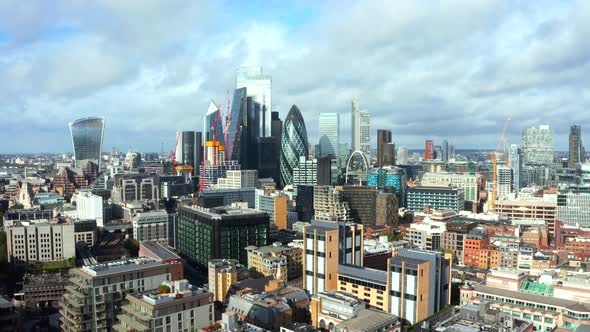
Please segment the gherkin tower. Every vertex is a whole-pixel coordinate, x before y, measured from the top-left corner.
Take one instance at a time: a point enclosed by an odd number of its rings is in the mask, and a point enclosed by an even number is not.
[[[290,110],[284,122],[281,140],[280,165],[280,174],[281,184],[283,187],[293,183],[293,169],[298,166],[300,156],[308,157],[308,144],[307,133],[304,121],[300,111],[296,105],[293,105]]]

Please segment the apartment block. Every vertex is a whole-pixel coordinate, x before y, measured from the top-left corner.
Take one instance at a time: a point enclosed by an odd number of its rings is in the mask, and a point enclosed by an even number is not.
[[[296,247],[284,246],[279,242],[270,246],[260,247],[250,246],[246,248],[248,255],[248,268],[257,272],[264,276],[273,276],[279,280],[291,280],[301,277],[302,273],[302,249]]]

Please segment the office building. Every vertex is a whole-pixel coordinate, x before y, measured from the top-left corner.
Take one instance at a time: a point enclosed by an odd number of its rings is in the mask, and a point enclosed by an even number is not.
[[[217,184],[217,188],[222,189],[231,189],[250,188],[255,187],[258,180],[258,170],[227,170],[225,178],[219,178]]]
[[[449,145],[447,139],[443,140],[442,151],[442,161],[446,162],[449,161]]]
[[[81,241],[86,243],[90,247],[94,246],[97,240],[97,224],[95,220],[82,220],[74,222],[74,243],[77,243]]]
[[[318,178],[317,180],[318,173],[318,159],[308,159],[302,155],[299,159],[298,164],[293,169],[293,177],[292,182],[293,186],[306,185],[318,185]]]
[[[248,278],[249,272],[247,266],[239,263],[238,260],[232,259],[213,259],[208,262],[208,285],[209,291],[213,293],[213,301],[225,303],[228,299],[228,294],[231,286],[236,284],[241,280]]]
[[[557,204],[557,220],[564,222],[565,224],[574,226],[578,225],[582,227],[590,227],[590,193],[567,191],[569,192],[562,192],[558,193]]]
[[[288,196],[275,192],[265,192],[265,190],[256,189],[256,196],[255,209],[266,213],[269,215],[270,223],[275,225],[279,229],[289,229],[288,220],[288,203],[289,199]]]
[[[422,212],[427,207],[437,210],[451,210],[455,212],[458,212],[464,209],[465,200],[463,190],[458,188],[452,187],[445,188],[443,187],[434,187],[421,186],[409,188],[407,196],[407,210],[414,212]]]
[[[339,264],[343,264],[363,266],[363,225],[352,223],[312,220],[311,225],[305,226],[303,233],[303,284],[302,288],[306,290],[311,294],[315,294],[326,291],[333,291],[337,290],[338,275],[338,268]]]
[[[399,219],[399,202],[397,197],[395,194],[383,192],[378,192],[376,202],[376,225],[398,225]]]
[[[212,101],[210,101],[206,114],[204,117],[203,132],[202,137],[205,142],[210,141],[217,141],[220,146],[226,146],[223,128],[223,121],[219,107]],[[203,152],[205,154],[204,159],[206,160],[212,157],[209,153],[208,149],[205,148]]]
[[[529,198],[520,198],[509,200],[498,200],[494,206],[494,213],[502,215],[510,219],[538,219],[545,220],[547,223],[548,232],[553,236],[555,236],[556,225],[558,213],[557,199],[556,195],[547,195],[543,198],[537,198],[533,197]]]
[[[260,138],[259,141],[258,165],[259,177],[262,178],[272,178],[276,183],[280,183],[280,175],[279,168],[280,160],[281,142],[283,123],[279,116],[279,112],[271,112],[271,137]]]
[[[442,151],[442,147],[440,145],[436,145],[434,151],[434,157],[436,160],[443,161]]]
[[[392,143],[392,139],[391,130],[379,129],[377,131],[377,166],[380,167],[388,165],[389,166],[395,165],[395,144]]]
[[[113,331],[194,331],[202,329],[214,322],[212,294],[204,289],[193,286],[186,280],[166,281],[156,290],[132,293],[126,296],[120,311],[116,316],[116,323],[113,327]]]
[[[435,159],[434,154],[434,148],[433,141],[431,140],[426,140],[425,143],[425,149],[424,160],[426,161],[433,160]]]
[[[446,231],[442,233],[440,247],[444,249],[452,251],[455,262],[456,260],[459,264],[463,264],[463,260],[464,242],[468,233],[478,225],[473,222],[446,222]]]
[[[547,185],[550,179],[550,169],[547,165],[541,164],[527,164],[523,166],[523,170],[521,176],[523,186],[543,186]]]
[[[203,159],[202,153],[203,148],[202,133],[195,131],[179,131],[177,134],[177,141],[175,155],[177,165],[188,166],[192,167],[192,171],[190,173],[194,176],[200,175],[200,170]]]
[[[297,220],[304,222],[310,222],[314,215],[314,191],[315,186],[303,185],[299,185],[297,188],[297,195],[295,199],[295,207],[297,214]]]
[[[427,251],[411,249],[402,249],[396,256],[389,259],[386,271],[360,267],[340,265],[338,275],[338,290],[351,294],[354,298],[366,302],[372,307],[402,318],[409,324],[413,324],[433,315],[450,304],[451,265],[449,260],[443,257],[442,253],[434,251]]]
[[[369,159],[371,154],[371,148],[370,144],[371,140],[370,121],[370,115],[366,112],[360,111],[360,107],[357,99],[352,101],[352,110],[351,114],[352,118],[351,122],[352,136],[352,151],[362,151]]]
[[[338,182],[340,174],[340,170],[339,161],[336,159],[332,159],[332,157],[325,156],[317,158],[317,185],[329,185]]]
[[[352,143],[351,145],[352,151],[356,151],[360,150],[361,135],[360,130],[360,108],[358,99],[353,99],[351,103],[351,135]]]
[[[509,166],[512,171],[512,187],[514,192],[518,194],[522,185],[523,161],[523,157],[522,150],[519,146],[515,144],[511,144],[509,152]]]
[[[340,142],[340,120],[339,113],[319,113],[319,134],[320,138],[319,142],[320,148],[320,156],[325,156],[334,157],[338,156],[339,152]]]
[[[354,151],[350,156],[348,161],[346,165],[345,182],[347,184],[356,184],[361,185],[366,184],[368,175],[369,167],[369,161],[366,154],[361,151]]]
[[[496,194],[496,199],[500,200],[506,198],[512,191],[512,171],[509,166],[503,165],[498,165],[496,171],[497,175]]]
[[[293,169],[298,166],[299,161],[301,156],[305,157],[309,155],[307,133],[304,120],[299,110],[296,105],[293,105],[290,110],[284,122],[281,141],[280,168],[281,185],[284,186],[293,184]]]
[[[162,244],[158,242],[151,242],[145,241],[140,243],[138,255],[140,257],[147,257],[152,258],[156,260],[160,260],[165,263],[169,265],[169,271],[171,276],[171,280],[180,280],[184,279],[184,270],[182,258],[172,251],[166,244]]]
[[[262,331],[279,331],[282,326],[292,326],[293,311],[285,299],[268,294],[251,294],[232,295],[229,300],[228,308],[230,312],[224,315],[229,314],[235,316],[237,320],[251,323],[253,327]]]
[[[250,209],[224,206],[207,209],[194,206],[181,206],[179,210],[178,223],[178,253],[192,265],[202,270],[207,269],[208,260],[222,258],[237,259],[243,264],[247,264],[247,254],[244,249],[249,245],[266,246],[269,238],[269,217],[266,213]]]
[[[335,188],[343,193],[342,194],[341,198],[343,202],[348,202],[350,217],[354,222],[366,225],[375,225],[376,221],[376,204],[378,191],[377,188],[368,186],[339,186]]]
[[[478,176],[474,175],[454,173],[440,172],[435,173],[433,172],[427,172],[422,176],[421,184],[425,186],[440,187],[455,187],[463,190],[465,194],[465,201],[478,202],[479,198],[479,191]]]
[[[227,120],[227,144],[226,148],[227,154],[227,159],[236,161],[245,168],[249,167],[252,160],[252,155],[253,150],[249,149],[252,142],[257,136],[259,123],[249,127],[249,115],[253,115],[248,112],[254,110],[247,107],[252,105],[248,101],[246,88],[238,88],[234,90],[229,117]]]
[[[524,129],[522,133],[522,145],[524,164],[542,164],[546,165],[553,162],[554,152],[554,131],[550,126],[546,125],[539,125],[541,126],[528,128]]]
[[[399,147],[397,152],[397,156],[396,160],[398,165],[408,165],[409,163],[409,156],[408,149],[405,147]]]
[[[339,221],[352,221],[350,214],[350,210],[349,203],[344,201],[342,191],[330,186],[315,186],[313,189],[313,210],[315,213],[315,218],[320,220]]]
[[[269,277],[271,276],[278,280],[286,281],[295,279],[301,277],[302,273],[302,252],[301,248],[284,246],[279,242],[271,245],[262,247],[250,246],[245,249],[248,251],[248,270],[257,272],[263,276]]]
[[[82,169],[78,168],[64,167],[65,168],[60,168],[54,178],[54,185],[55,191],[65,198],[70,199],[75,192],[79,189],[86,189],[90,187],[90,183],[88,179],[84,173]]]
[[[121,313],[123,301],[127,293],[142,292],[156,289],[164,282],[170,279],[169,267],[165,263],[148,258],[142,257],[84,266],[70,270],[70,279],[71,285],[66,286],[66,292],[60,304],[61,328],[65,331],[106,331],[111,330],[116,322],[116,315]]]
[[[103,208],[103,200],[101,196],[95,195],[89,190],[80,190],[75,196],[77,216],[79,220],[95,220],[98,227],[104,227]]]
[[[431,220],[430,218],[426,218],[423,222],[415,223],[410,224],[406,229],[405,240],[417,247],[424,250],[440,250],[442,247],[441,243],[443,234],[446,230],[446,223],[444,222]]]
[[[57,222],[53,220],[47,221],[40,220],[36,222],[28,221],[4,221],[4,230],[6,233],[6,241],[8,261],[20,265],[35,261],[46,262],[62,261],[76,256],[75,249],[74,223],[67,223]]]
[[[568,167],[568,168],[575,169],[578,163],[582,163],[585,162],[585,152],[582,141],[581,134],[581,126],[574,125],[570,127],[569,142]]]
[[[230,205],[234,203],[240,203],[244,202],[247,203],[248,208],[255,208],[256,194],[256,188],[252,187],[247,188],[233,189],[206,189],[199,192],[197,200],[197,205],[206,208],[213,208],[213,207]]]
[[[252,100],[260,105],[260,114],[258,117],[258,129],[259,137],[264,137],[271,136],[271,124],[272,102],[272,79],[270,75],[264,75],[261,67],[241,67],[236,74],[236,89],[246,88],[247,96],[252,98]]]
[[[76,161],[75,166],[78,168],[86,168],[88,161],[92,162],[100,168],[100,164],[104,131],[105,119],[97,117],[79,119],[69,123],[74,151],[74,156]]]
[[[139,242],[148,241],[154,241],[162,243],[168,243],[168,226],[169,220],[168,213],[164,210],[160,211],[142,212],[135,214],[132,218],[133,238]]]
[[[113,188],[111,194],[111,198],[114,204],[141,201],[159,201],[159,189],[153,176],[149,176],[136,174],[122,174],[115,176]]]

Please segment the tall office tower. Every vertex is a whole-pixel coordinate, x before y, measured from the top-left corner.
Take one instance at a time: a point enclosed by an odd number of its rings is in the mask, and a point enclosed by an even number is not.
[[[409,157],[408,150],[406,147],[399,147],[397,154],[397,164],[402,165],[408,165],[409,161]]]
[[[76,168],[86,168],[88,162],[90,161],[96,164],[100,168],[100,163],[102,148],[105,121],[104,117],[90,117],[88,118],[82,118],[69,123],[69,127],[71,133],[75,159],[75,164]]]
[[[301,185],[317,185],[318,167],[318,159],[310,159],[308,160],[304,157],[300,157],[299,161],[297,166],[293,168],[293,176],[292,183],[295,187]]]
[[[138,258],[126,259],[76,268],[69,271],[71,276],[70,281],[72,285],[67,287],[63,299],[60,303],[61,325],[63,331],[110,331],[116,322],[115,316],[123,311],[122,305],[126,295],[133,292],[153,290],[157,288],[164,282],[171,279],[170,265],[158,260],[144,257]]]
[[[395,164],[395,146],[392,142],[391,130],[379,129],[377,131],[377,167],[387,166],[385,165],[391,166]]]
[[[430,160],[434,160],[434,150],[433,141],[431,140],[426,140],[425,143],[425,149],[424,160],[426,161]]]
[[[229,160],[235,160],[245,168],[247,168],[249,152],[248,149],[249,143],[248,110],[248,101],[246,88],[241,88],[234,90],[230,113],[226,122],[228,127],[227,137],[229,138],[226,146],[227,154]]]
[[[366,186],[358,186],[343,186],[335,187],[342,192],[342,200],[348,203],[351,218],[357,223],[365,225],[375,225],[376,221],[376,204],[378,191],[376,187]]]
[[[442,160],[443,156],[442,150],[442,147],[440,145],[436,145],[435,148],[434,159],[443,161]]]
[[[360,136],[361,138],[360,130],[360,108],[359,104],[358,99],[354,99],[351,104],[352,108],[351,115],[351,137],[352,139],[351,150],[354,151],[360,150]]]
[[[496,184],[497,199],[503,199],[507,196],[512,192],[512,172],[509,166],[503,165],[498,165],[497,168],[497,186]]]
[[[223,128],[223,121],[219,107],[211,100],[206,114],[204,118],[204,122],[203,137],[205,141],[218,141],[220,146],[225,146],[225,140]]]
[[[554,152],[554,130],[548,125],[541,125],[537,127],[525,128],[522,133],[522,145],[524,160],[524,164],[549,164],[553,162]]]
[[[258,131],[260,137],[264,137],[271,136],[272,93],[272,80],[270,75],[263,75],[261,67],[242,67],[237,71],[236,78],[236,87],[237,89],[245,87],[247,90],[248,97],[252,97],[254,101],[260,104],[261,111],[258,123]]]
[[[447,139],[443,140],[442,151],[442,160],[446,162],[447,161],[449,160],[449,145]]]
[[[449,160],[454,159],[455,157],[455,146],[453,145],[449,145],[448,156]]]
[[[510,145],[509,158],[509,166],[512,171],[512,186],[515,193],[519,193],[520,191],[522,181],[521,178],[523,168],[523,164],[522,151],[518,145],[514,144]]]
[[[347,164],[348,159],[350,155],[350,150],[348,144],[349,143],[340,143],[339,154],[340,163],[341,167]]]
[[[280,172],[281,184],[283,187],[293,183],[293,169],[298,165],[300,156],[306,157],[309,155],[308,150],[308,144],[307,133],[305,123],[300,111],[296,105],[293,105],[290,110],[284,122],[281,140],[280,167]]]
[[[370,121],[370,117],[369,113],[365,112],[360,112],[360,150],[366,155],[367,159],[371,160],[371,134]]]
[[[201,132],[191,131],[179,131],[177,133],[178,143],[176,149],[176,164],[194,167],[192,173],[195,177],[200,174],[200,166],[202,162],[202,152],[203,148]]]
[[[320,292],[337,290],[338,274],[338,268],[339,264],[344,264],[358,266],[363,266],[363,254],[364,250],[363,241],[363,225],[352,223],[312,220],[310,226],[304,226],[303,235],[303,242],[304,246],[302,251],[303,255],[303,284],[302,288],[306,290],[311,294],[316,294]]]
[[[340,136],[340,122],[339,113],[319,113],[319,134],[320,156],[338,156],[339,152]]]
[[[282,122],[278,112],[271,112],[271,136],[269,137],[259,138],[258,164],[257,168],[259,171],[259,178],[274,178],[275,183],[279,183],[280,179],[279,172],[279,160],[281,145]]]
[[[581,126],[574,125],[570,127],[569,142],[568,168],[575,169],[578,163],[584,162],[584,158],[585,152],[582,144],[581,133]]]

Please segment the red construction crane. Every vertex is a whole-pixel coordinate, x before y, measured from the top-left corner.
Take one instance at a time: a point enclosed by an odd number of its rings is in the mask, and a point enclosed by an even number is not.
[[[170,155],[172,166],[172,175],[177,175],[176,164],[176,152],[179,139],[179,133],[177,132],[175,145],[173,150],[171,151]]]

